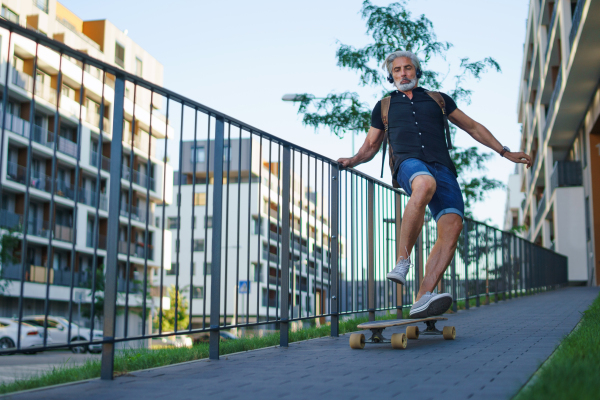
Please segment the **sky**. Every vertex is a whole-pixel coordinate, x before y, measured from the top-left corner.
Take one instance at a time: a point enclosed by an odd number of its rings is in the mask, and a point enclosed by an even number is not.
[[[282,95],[288,93],[311,93],[319,97],[334,92],[354,91],[361,95],[361,100],[373,108],[382,90],[360,87],[356,73],[337,67],[335,53],[340,43],[361,47],[370,42],[360,12],[362,0],[309,0],[294,2],[278,0],[182,1],[172,0],[168,3],[151,0],[143,2],[127,0],[105,0],[101,3],[77,0],[60,0],[64,5],[84,20],[108,19],[163,64],[165,87],[262,130],[333,159],[351,156],[351,134],[339,138],[326,129],[315,130],[304,126],[294,104],[281,101]],[[488,128],[500,142],[514,150],[519,149],[520,125],[517,120],[517,104],[527,13],[529,2],[524,0],[489,1],[473,0],[414,0],[406,3],[415,18],[423,13],[432,22],[438,40],[453,43],[445,61],[456,67],[465,56],[473,61],[492,56],[501,66],[503,72],[487,72],[480,80],[468,79],[464,85],[473,91],[471,104],[457,104],[465,113]],[[473,208],[474,218],[503,227],[506,198],[505,190],[495,190]],[[514,164],[495,154],[487,164],[486,176],[508,183],[508,175],[514,172]],[[443,84],[446,89],[453,87],[457,68],[450,68],[441,60],[433,60],[427,67],[447,76]],[[382,158],[378,155],[369,163],[356,168],[379,179]],[[491,151],[473,140],[466,132],[458,131],[454,144],[461,147],[478,146],[484,151]],[[356,136],[356,148],[364,141],[366,134]],[[374,4],[384,6],[391,2],[374,0]],[[382,181],[391,182],[387,168]]]

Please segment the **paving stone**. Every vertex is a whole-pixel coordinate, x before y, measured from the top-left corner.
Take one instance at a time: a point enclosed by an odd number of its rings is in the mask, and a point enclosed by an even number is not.
[[[348,399],[372,397],[375,391],[380,398],[459,399],[507,399],[513,396],[579,321],[581,314],[598,295],[600,288],[577,287],[558,290],[499,302],[450,315],[440,326],[451,325],[457,327],[456,341],[446,341],[439,337],[423,336],[418,340],[410,340],[406,351],[393,350],[388,344],[366,346],[362,351],[349,349],[349,334],[336,338],[325,338],[290,344],[288,348],[272,348],[226,356],[218,361],[205,360],[148,371],[138,371],[110,382],[95,380],[84,383],[14,395],[14,399],[120,399],[141,398],[145,400],[171,398],[194,399],[205,395],[212,399],[302,399],[309,398]],[[404,327],[386,328],[385,336],[404,331]]]

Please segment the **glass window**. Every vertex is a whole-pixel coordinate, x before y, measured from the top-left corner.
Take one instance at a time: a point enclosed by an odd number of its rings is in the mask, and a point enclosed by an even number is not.
[[[192,298],[197,299],[203,299],[204,295],[203,291],[203,287],[193,287],[192,294]]]
[[[177,229],[178,227],[178,218],[176,217],[169,217],[168,220],[168,224],[167,228],[170,229]]]
[[[205,226],[208,228],[212,228],[212,216],[205,216],[204,223],[205,221]]]
[[[47,13],[48,13],[48,0],[33,0],[34,5],[44,12]]]
[[[205,206],[206,204],[206,193],[195,193],[194,201],[194,205],[197,206]]]
[[[136,75],[141,77],[142,75],[142,66],[143,68],[142,60],[138,57],[136,57],[136,68],[135,73]]]
[[[211,275],[211,263],[209,262],[204,264],[204,274],[207,275]]]
[[[176,263],[172,263],[171,265],[171,269],[166,271],[166,275],[176,275],[177,273],[177,265]]]
[[[204,251],[205,243],[204,244],[204,239],[195,239],[194,242],[194,251]]]
[[[125,51],[124,46],[120,45],[117,41],[115,44],[115,63],[119,66],[123,68],[124,68]]]
[[[19,24],[19,15],[14,12],[3,5],[1,9],[1,11],[0,16],[14,23]]]
[[[193,159],[192,161],[193,163],[195,159],[196,164],[197,163],[204,163],[205,161],[205,150],[204,146],[196,146],[194,150],[195,154],[192,155]]]

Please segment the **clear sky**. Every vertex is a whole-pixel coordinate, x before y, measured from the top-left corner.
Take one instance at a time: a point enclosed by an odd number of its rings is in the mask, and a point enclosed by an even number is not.
[[[349,90],[358,92],[370,106],[374,106],[381,91],[360,87],[355,73],[336,67],[335,53],[339,42],[359,47],[368,43],[364,21],[360,18],[361,0],[308,0],[292,2],[279,0],[231,1],[160,1],[104,0],[100,3],[80,0],[60,0],[64,5],[84,20],[107,19],[121,29],[164,65],[164,86],[170,89],[270,133],[334,159],[351,155],[351,136],[340,139],[326,130],[315,131],[303,126],[293,104],[280,101],[284,93],[312,93],[318,96]],[[499,62],[503,73],[489,72],[480,81],[468,80],[465,85],[474,91],[471,104],[457,104],[465,113],[484,125],[504,144],[514,150],[519,148],[520,126],[517,122],[517,100],[528,4],[527,0],[460,0],[456,1],[432,0],[413,0],[407,3],[414,16],[425,14],[433,23],[438,40],[451,42],[454,46],[448,53],[447,60],[456,66],[464,56],[476,61],[491,56]],[[504,191],[494,191],[473,209],[475,217],[501,227],[503,223],[506,195]],[[487,175],[507,183],[508,175],[514,171],[514,164],[495,155],[488,165]],[[382,162],[378,156],[370,163],[357,168],[378,178]],[[447,75],[446,88],[452,87],[454,70],[449,71],[439,62],[432,62],[428,67]],[[467,134],[459,130],[455,144],[464,147],[478,144]],[[376,5],[386,5],[391,2],[374,0]],[[387,170],[383,180],[390,183],[390,174]],[[357,140],[357,145],[365,139],[363,133]]]

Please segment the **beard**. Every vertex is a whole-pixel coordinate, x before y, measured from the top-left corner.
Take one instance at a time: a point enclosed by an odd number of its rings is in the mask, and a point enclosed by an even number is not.
[[[417,78],[413,78],[415,79],[411,79],[409,83],[401,84],[400,81],[395,81],[394,84],[397,88],[398,90],[402,91],[406,91],[411,90],[416,86],[417,82]]]

